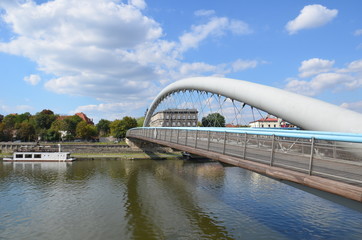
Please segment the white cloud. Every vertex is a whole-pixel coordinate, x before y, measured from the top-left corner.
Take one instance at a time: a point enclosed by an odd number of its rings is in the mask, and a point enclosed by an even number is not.
[[[213,16],[204,20],[203,24],[192,26],[190,31],[185,32],[180,36],[179,41],[168,41],[163,39],[164,33],[159,23],[142,12],[147,6],[144,0],[129,0],[128,2],[116,0],[54,0],[40,4],[30,1],[13,1],[1,2],[2,12],[2,19],[12,30],[15,37],[7,42],[0,42],[0,51],[7,53],[26,57],[37,63],[38,69],[54,77],[49,80],[42,79],[46,89],[58,93],[93,97],[107,104],[123,101],[143,104],[150,101],[160,90],[164,84],[182,77],[206,74],[211,75],[221,75],[234,71],[245,70],[248,66],[241,67],[240,63],[234,63],[234,67],[228,66],[224,63],[213,65],[202,62],[188,63],[182,61],[184,52],[199,46],[201,42],[210,37],[218,37],[230,34],[240,35],[252,33],[250,27],[240,20],[230,19],[226,17],[215,17],[213,11],[205,10],[198,13],[207,17]],[[31,84],[38,84],[40,80],[33,76],[29,76],[23,79]],[[249,67],[254,67],[256,63],[252,63]],[[99,107],[93,111],[101,111]]]
[[[215,14],[215,11],[213,10],[209,10],[201,9],[199,10],[198,10],[194,12],[195,16],[211,16]]]
[[[31,106],[27,105],[21,105],[11,106],[3,104],[2,105],[0,101],[0,114],[7,115],[5,114],[18,113],[30,112],[34,110],[35,109]]]
[[[300,73],[300,77],[306,78],[313,77],[309,80],[301,80],[293,78],[287,80],[286,90],[291,91],[310,96],[316,95],[328,89],[333,91],[340,90],[351,90],[356,89],[362,87],[362,60],[357,60],[352,62],[348,64],[346,68],[332,68],[334,61],[318,59],[314,58],[309,60],[303,61],[301,66],[299,69]]]
[[[330,71],[333,66],[335,62],[333,61],[316,58],[314,58],[307,60],[303,61],[300,68],[299,67],[299,72],[300,72],[299,76],[303,78],[305,77],[309,77],[317,74]]]
[[[225,17],[213,17],[210,21],[205,24],[192,26],[192,31],[187,33],[183,34],[180,38],[181,51],[185,51],[191,48],[197,48],[200,42],[210,36],[220,36],[225,35],[226,31],[230,31],[231,33],[239,35],[252,33],[249,27],[246,23],[238,20],[231,20]]]
[[[295,19],[288,22],[286,26],[286,30],[290,33],[288,34],[294,34],[303,29],[307,29],[319,27],[324,25],[331,21],[331,20],[337,16],[338,12],[338,10],[334,9],[329,9],[321,5],[317,4],[313,5],[308,5],[303,8],[300,13]]]
[[[104,103],[96,105],[90,105],[80,106],[74,110],[68,113],[70,114],[74,114],[78,112],[84,112],[88,115],[93,117],[94,122],[98,122],[101,118],[113,121],[113,120],[117,119],[121,119],[126,116],[139,117],[143,115],[145,110],[148,106],[143,102],[121,101],[123,102],[111,103]],[[139,113],[138,115],[135,115],[135,111]]]
[[[146,4],[144,0],[129,0],[129,4],[130,4],[140,9],[142,9],[146,8]]]
[[[344,108],[352,110],[358,112],[362,113],[362,101],[357,101],[359,102],[346,103],[342,103],[340,106]]]
[[[254,60],[245,60],[237,59],[232,65],[233,70],[236,72],[241,70],[245,70],[250,68],[254,68],[259,64],[258,61]]]
[[[31,74],[31,75],[24,77],[24,81],[34,86],[38,84],[41,80],[40,76],[38,75]]]
[[[357,29],[354,33],[355,36],[359,36],[362,35],[362,29]]]

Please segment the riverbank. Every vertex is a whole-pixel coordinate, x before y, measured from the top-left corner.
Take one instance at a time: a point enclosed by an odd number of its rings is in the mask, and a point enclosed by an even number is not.
[[[104,159],[119,160],[126,159],[128,160],[147,159],[161,160],[166,159],[178,159],[182,158],[182,156],[181,152],[164,153],[156,152],[126,152],[122,153],[120,152],[117,152],[113,153],[74,153],[70,155],[78,160],[87,160]],[[12,155],[8,153],[0,153],[0,160],[1,162],[3,158],[7,157],[11,157]]]

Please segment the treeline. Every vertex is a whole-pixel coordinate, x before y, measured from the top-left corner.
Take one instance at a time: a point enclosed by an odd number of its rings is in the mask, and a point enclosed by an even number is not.
[[[69,116],[61,116],[50,110],[44,110],[33,115],[28,112],[21,114],[11,114],[4,116],[0,114],[0,141],[14,141],[18,140],[23,141],[71,141],[76,139],[89,140],[96,140],[100,137],[112,136],[116,138],[124,138],[128,129],[135,127],[137,127],[137,119],[130,117],[125,117],[120,120],[109,121],[104,119],[100,120],[98,124],[94,125],[87,122],[77,115]],[[138,119],[140,125],[142,123],[142,119]]]

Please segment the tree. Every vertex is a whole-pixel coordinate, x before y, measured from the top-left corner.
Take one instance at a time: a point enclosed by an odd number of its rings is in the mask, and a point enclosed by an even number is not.
[[[25,122],[20,123],[20,126],[17,132],[17,138],[23,141],[34,141],[36,138],[36,132],[34,126],[29,123],[28,121],[23,121]]]
[[[114,121],[110,123],[110,131],[112,136],[116,138],[121,138],[122,136],[122,121],[120,120],[114,120]]]
[[[103,119],[101,119],[96,126],[99,133],[99,135],[104,137],[109,136],[110,132],[110,127],[111,121]]]
[[[12,139],[11,130],[6,129],[5,125],[4,123],[0,123],[0,141],[10,141]]]
[[[41,112],[37,113],[34,117],[37,130],[38,129],[44,129],[46,130],[50,128],[52,123],[56,120],[57,116],[55,115],[54,114],[51,110],[46,110],[46,109]]]
[[[68,132],[68,135],[75,137],[76,135],[76,130],[78,123],[82,122],[83,121],[79,116],[75,115],[71,116],[64,119],[65,125],[65,129],[63,130]]]
[[[126,136],[126,132],[130,129],[136,127],[137,127],[137,120],[134,118],[126,116],[121,120],[115,120],[110,124],[111,134],[113,137],[118,138],[123,138]]]
[[[97,137],[98,133],[97,129],[94,125],[88,124],[84,121],[82,121],[78,123],[76,129],[76,136],[79,138],[87,140],[90,140],[96,137]]]
[[[145,118],[146,117],[140,117],[136,119],[137,121],[137,127],[143,127],[144,122]]]
[[[61,135],[59,131],[53,129],[49,129],[46,131],[46,135],[45,137],[47,141],[60,141],[61,139]]]
[[[225,117],[218,113],[210,113],[212,114],[208,114],[207,116],[202,118],[202,126],[205,127],[225,127]]]

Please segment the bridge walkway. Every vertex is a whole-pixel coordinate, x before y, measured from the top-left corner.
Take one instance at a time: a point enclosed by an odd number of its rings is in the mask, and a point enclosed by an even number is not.
[[[286,130],[274,130],[222,128],[136,128],[128,131],[127,138],[135,138],[156,143],[177,149],[249,169],[267,175],[296,182],[341,195],[362,202],[362,135],[358,134],[327,133],[321,132]]]

